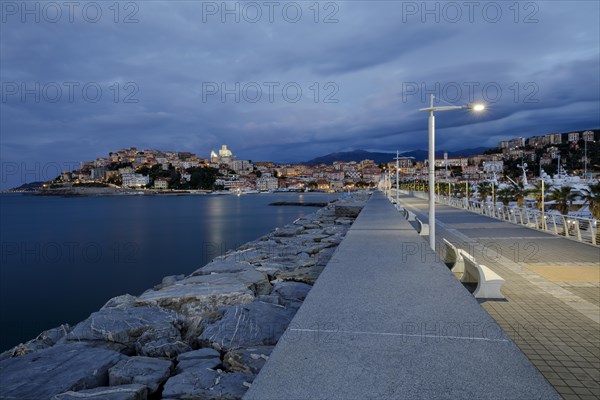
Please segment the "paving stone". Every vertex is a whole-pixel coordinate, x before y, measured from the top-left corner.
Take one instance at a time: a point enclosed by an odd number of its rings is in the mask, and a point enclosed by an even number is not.
[[[485,258],[485,246],[496,246],[509,262],[489,257],[483,263],[507,280],[502,289],[508,302],[488,302],[481,304],[512,338],[545,377],[550,380],[559,379],[566,383],[559,388],[570,398],[583,399],[573,389],[582,387],[590,391],[595,389],[600,382],[600,326],[584,313],[585,309],[573,308],[586,303],[592,315],[600,304],[600,284],[592,282],[552,282],[528,269],[528,265],[547,265],[579,268],[583,266],[598,265],[600,251],[596,247],[543,233],[444,205],[437,205],[437,239],[445,238],[455,245],[467,247],[476,253],[475,257]],[[427,221],[427,201],[403,196],[400,203]],[[537,250],[534,263],[524,257],[523,252],[515,258],[515,249],[523,249],[526,244],[532,244]],[[516,237],[536,237],[529,240],[503,239],[512,235]],[[502,239],[480,239],[494,237]]]

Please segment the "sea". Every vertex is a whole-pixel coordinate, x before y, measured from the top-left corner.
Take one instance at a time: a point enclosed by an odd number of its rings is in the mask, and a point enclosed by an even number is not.
[[[267,233],[274,228],[287,224],[302,216],[316,211],[315,207],[291,206],[270,206],[271,202],[324,202],[332,200],[339,195],[322,193],[271,193],[235,195],[186,195],[65,197],[24,194],[0,194],[0,352],[34,338],[41,332],[65,323],[76,324],[104,305],[109,298],[128,293],[136,296],[160,283],[164,276],[191,273],[215,257]]]

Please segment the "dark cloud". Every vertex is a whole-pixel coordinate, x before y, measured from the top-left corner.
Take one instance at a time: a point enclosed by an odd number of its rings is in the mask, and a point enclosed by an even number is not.
[[[115,149],[131,146],[191,151],[204,155],[225,142],[242,158],[297,162],[330,152],[360,148],[383,150],[426,148],[426,114],[416,111],[426,105],[429,92],[454,104],[487,99],[488,109],[483,115],[460,112],[443,113],[437,118],[438,145],[450,150],[494,144],[505,137],[600,127],[599,3],[559,1],[523,4],[518,16],[501,1],[502,16],[496,21],[481,12],[487,3],[481,1],[471,20],[465,8],[456,23],[447,2],[428,2],[428,8],[438,7],[439,15],[408,12],[411,6],[422,7],[423,2],[341,2],[335,7],[320,2],[317,16],[311,2],[298,2],[303,16],[295,23],[281,12],[287,3],[278,3],[270,23],[266,7],[259,22],[251,23],[251,9],[235,23],[235,16],[206,13],[206,8],[223,2],[137,2],[136,23],[122,23],[134,9],[121,4],[117,24],[108,3],[101,3],[103,14],[98,23],[89,23],[76,11],[72,24],[65,15],[56,23],[28,18],[26,23],[3,8],[0,41],[2,93],[0,132],[2,162],[17,166],[91,159]],[[39,102],[33,95],[9,94],[15,85],[34,89],[37,82],[41,85]],[[238,96],[206,95],[207,86],[233,90],[239,82]],[[61,99],[51,103],[53,83],[63,88]],[[18,183],[17,175],[7,178],[4,167],[1,187]],[[303,92],[298,102],[291,100],[297,87]],[[102,90],[101,99],[91,99],[97,86]],[[66,85],[77,84],[71,100]],[[229,9],[247,7],[242,3],[228,3]],[[87,83],[89,93],[81,93]]]

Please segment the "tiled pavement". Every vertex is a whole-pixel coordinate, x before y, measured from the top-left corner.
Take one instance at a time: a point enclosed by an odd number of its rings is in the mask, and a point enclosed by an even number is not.
[[[553,236],[444,205],[437,205],[437,243],[444,237],[455,245],[468,251],[481,263],[487,265],[507,281],[502,289],[507,301],[486,301],[481,304],[515,342],[564,399],[600,399],[600,283],[600,248]],[[403,195],[400,203],[427,221],[427,201]],[[438,245],[438,254],[444,250]]]
[[[600,285],[596,284],[596,285],[591,284],[588,286],[581,286],[576,283],[564,282],[557,282],[557,284],[589,302],[598,306],[600,306]]]

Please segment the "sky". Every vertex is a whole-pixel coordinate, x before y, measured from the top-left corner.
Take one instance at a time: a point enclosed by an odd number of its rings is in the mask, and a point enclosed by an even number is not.
[[[0,127],[1,189],[28,181],[52,179],[59,171],[123,148],[189,151],[205,157],[225,143],[241,160],[305,161],[328,153],[358,149],[393,152],[427,148],[427,114],[417,110],[427,106],[432,93],[438,105],[484,102],[487,108],[482,114],[466,110],[436,113],[436,149],[451,150],[496,145],[499,140],[555,132],[600,128],[600,1],[487,2],[323,1],[200,2],[202,1],[167,1],[25,2],[1,1],[0,48]]]

